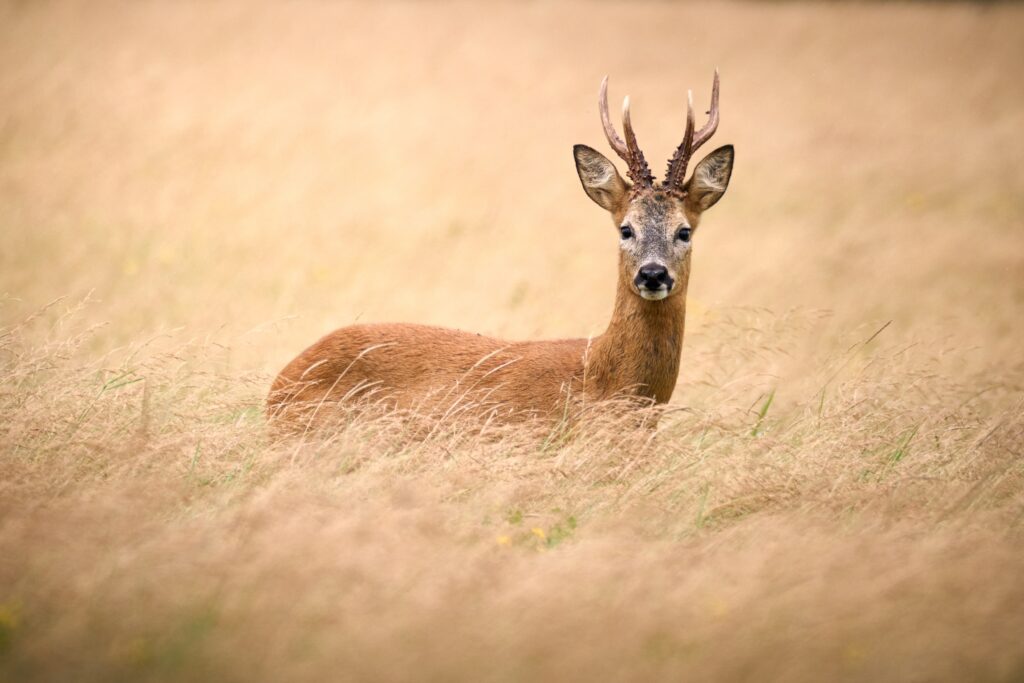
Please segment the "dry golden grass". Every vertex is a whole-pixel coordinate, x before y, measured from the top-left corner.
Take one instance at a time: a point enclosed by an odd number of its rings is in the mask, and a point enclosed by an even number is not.
[[[66,3],[0,5],[0,550],[0,680],[1019,680],[1024,674],[1024,365],[1024,135],[1024,8],[1012,6],[599,3],[526,4]],[[723,71],[721,140],[738,147],[733,186],[697,236],[682,377],[656,436],[610,417],[575,431],[439,423],[427,434],[392,415],[367,416],[330,435],[277,442],[266,433],[260,406],[273,372],[321,332],[357,319],[445,324],[518,339],[599,333],[613,295],[615,233],[578,187],[569,150],[578,141],[602,147],[594,99],[601,75],[610,73],[613,95],[633,94],[635,125],[650,158],[666,157],[680,134],[686,86],[704,102],[714,65]]]

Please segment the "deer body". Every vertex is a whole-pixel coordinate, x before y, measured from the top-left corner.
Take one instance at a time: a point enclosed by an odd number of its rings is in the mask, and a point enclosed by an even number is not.
[[[599,401],[622,396],[634,396],[658,403],[668,402],[676,383],[682,348],[685,298],[677,297],[668,305],[646,301],[626,292],[619,292],[614,316],[606,332],[596,338],[513,342],[457,330],[415,324],[373,324],[348,326],[330,333],[309,347],[282,370],[272,388],[268,407],[272,415],[293,406],[305,406],[304,415],[323,410],[324,402],[383,399],[396,408],[444,410],[461,398],[487,408],[523,417],[561,414],[569,400]]]
[[[387,406],[440,413],[463,402],[493,413],[517,417],[562,415],[570,402],[632,397],[647,403],[666,403],[671,397],[679,372],[685,321],[685,300],[689,274],[691,237],[703,213],[723,195],[731,173],[733,152],[729,145],[709,154],[696,168],[689,182],[682,182],[691,153],[714,133],[718,119],[718,77],[716,72],[709,123],[695,135],[691,102],[685,138],[671,161],[665,183],[656,187],[631,128],[627,97],[623,115],[626,140],[620,140],[607,115],[606,81],[601,85],[600,109],[608,141],[627,163],[632,184],[626,182],[607,158],[583,144],[574,148],[577,170],[587,195],[610,213],[620,233],[619,275],[613,316],[605,332],[592,339],[509,342],[463,331],[411,324],[374,324],[346,326],[327,335],[302,352],[279,373],[268,398],[268,414],[310,426],[330,418],[333,405],[382,400]]]

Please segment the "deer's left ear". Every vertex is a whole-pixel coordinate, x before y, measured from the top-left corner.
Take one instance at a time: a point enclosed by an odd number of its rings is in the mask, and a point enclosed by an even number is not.
[[[715,150],[705,157],[695,168],[693,174],[686,185],[686,201],[696,212],[701,212],[716,204],[724,194],[728,186],[732,171],[734,159],[734,149],[732,145],[725,145]]]

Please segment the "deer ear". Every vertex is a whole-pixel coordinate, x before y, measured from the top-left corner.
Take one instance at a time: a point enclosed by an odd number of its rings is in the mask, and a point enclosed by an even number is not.
[[[695,168],[693,174],[686,185],[686,202],[694,211],[701,212],[713,206],[724,195],[730,180],[734,159],[734,149],[732,145],[725,145],[715,150],[705,157]]]
[[[585,192],[596,204],[609,211],[614,211],[625,196],[629,187],[626,182],[619,174],[613,163],[597,151],[587,146],[579,144],[574,146],[573,150],[577,171]]]

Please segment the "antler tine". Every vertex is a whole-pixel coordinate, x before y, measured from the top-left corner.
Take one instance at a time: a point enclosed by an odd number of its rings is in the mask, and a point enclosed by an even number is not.
[[[628,162],[628,157],[629,153],[626,144],[618,135],[611,121],[608,109],[607,89],[608,85],[608,76],[605,76],[601,84],[599,96],[599,108],[601,119],[606,137],[610,145],[619,156]]]
[[[627,149],[629,153],[628,163],[631,177],[635,183],[650,186],[653,182],[653,177],[643,154],[639,147],[632,127],[630,114],[629,97],[625,96],[623,103],[623,125]]]
[[[653,185],[653,179],[646,161],[638,145],[629,119],[628,96],[624,102],[623,123],[626,140],[620,138],[611,121],[608,109],[607,93],[608,77],[606,76],[602,82],[599,95],[599,110],[605,134],[611,147],[627,164],[630,178],[637,186],[649,186]]]
[[[702,129],[695,134],[693,142],[693,149],[695,150],[705,143],[716,132],[719,122],[719,93],[720,85],[718,68],[715,69],[710,108],[708,112],[709,117],[708,121]]]
[[[680,187],[683,180],[682,176],[685,172],[693,147],[693,141],[695,122],[692,90],[687,90],[687,121],[684,136],[682,141],[670,160],[663,185],[669,188]]]
[[[698,131],[694,133],[694,119],[692,97],[692,91],[688,91],[688,108],[686,132],[683,140],[670,160],[664,184],[667,188],[681,190],[684,182],[688,164],[694,152],[711,138],[717,129],[720,117],[719,112],[719,73],[716,67],[713,83],[711,105],[708,112],[709,118],[706,124]]]

